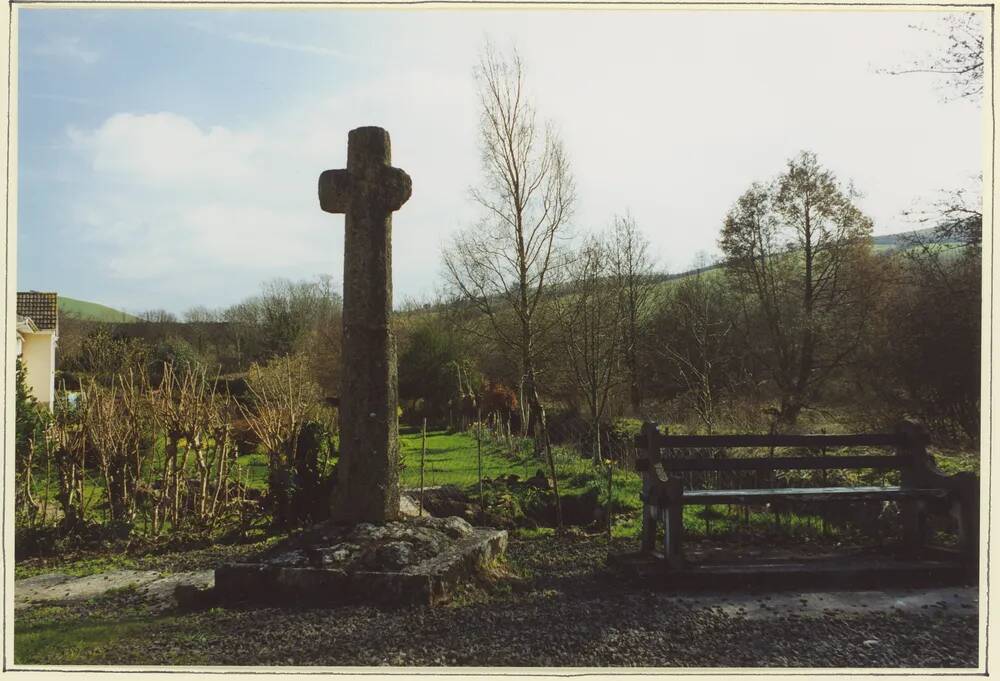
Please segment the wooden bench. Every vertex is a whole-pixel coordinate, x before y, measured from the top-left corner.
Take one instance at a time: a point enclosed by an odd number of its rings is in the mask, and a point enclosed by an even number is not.
[[[916,556],[927,544],[927,515],[932,506],[947,508],[959,521],[959,558],[973,572],[978,560],[979,534],[979,478],[972,473],[942,474],[927,451],[928,437],[921,425],[904,421],[893,433],[833,435],[669,435],[661,433],[654,423],[645,423],[636,441],[641,454],[635,465],[643,476],[642,553],[660,558],[668,570],[684,569],[682,510],[684,505],[754,505],[785,501],[823,503],[887,500],[899,503],[906,552]],[[727,489],[685,489],[680,473],[690,471],[740,471],[825,470],[830,469],[875,469],[900,471],[900,484],[893,486]],[[793,448],[821,451],[833,448],[866,447],[890,448],[891,453],[723,458],[677,456],[675,451],[697,448]],[[657,526],[664,525],[663,551],[656,551]]]

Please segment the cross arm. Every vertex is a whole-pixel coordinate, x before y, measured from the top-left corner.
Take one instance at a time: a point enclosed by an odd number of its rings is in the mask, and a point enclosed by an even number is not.
[[[396,211],[410,198],[412,191],[412,180],[406,172],[396,167],[384,166],[378,186],[374,188],[374,193],[379,197],[379,203],[390,211]]]
[[[346,169],[327,170],[320,174],[318,186],[319,199],[322,210],[332,213],[347,213],[354,200],[358,200],[367,205],[373,205],[390,212],[398,210],[410,197],[412,192],[412,180],[404,170],[387,165],[379,167],[375,173],[353,173]]]
[[[350,204],[351,191],[348,173],[347,169],[337,169],[335,170],[327,170],[321,173],[319,178],[318,189],[320,205],[323,211],[331,213],[346,213]]]

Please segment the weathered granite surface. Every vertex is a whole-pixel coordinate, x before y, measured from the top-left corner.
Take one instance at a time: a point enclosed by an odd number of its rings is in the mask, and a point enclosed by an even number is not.
[[[258,562],[227,565],[216,569],[212,599],[217,602],[232,603],[243,601],[300,605],[327,605],[362,602],[385,605],[416,604],[431,605],[446,599],[456,584],[471,578],[503,555],[507,544],[507,533],[502,530],[473,527],[459,517],[436,518],[423,517],[377,525],[368,523],[345,527],[329,523],[319,525],[278,545],[263,555]]]

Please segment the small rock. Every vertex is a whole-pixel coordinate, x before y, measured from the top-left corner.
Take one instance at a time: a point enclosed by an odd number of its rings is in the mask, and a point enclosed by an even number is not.
[[[385,566],[395,569],[400,569],[410,564],[412,560],[412,545],[406,542],[400,541],[395,541],[387,543],[380,547],[377,553],[379,561]]]
[[[443,519],[438,528],[450,537],[455,539],[467,537],[473,535],[473,528],[468,522],[461,518],[456,516],[452,516],[447,518]]]
[[[273,565],[285,567],[291,567],[304,566],[308,564],[308,560],[302,552],[298,551],[290,551],[273,557],[267,562]]]
[[[179,608],[186,610],[200,609],[210,607],[216,603],[215,593],[213,589],[201,588],[191,584],[178,584],[174,590],[174,597]]]
[[[418,501],[416,500],[408,494],[404,493],[400,495],[400,514],[405,517],[416,517],[420,515],[420,507]]]

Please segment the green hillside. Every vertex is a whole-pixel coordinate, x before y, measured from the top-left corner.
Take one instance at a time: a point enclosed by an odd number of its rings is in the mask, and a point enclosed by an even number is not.
[[[59,311],[67,315],[90,321],[126,323],[138,321],[137,317],[104,305],[70,298],[59,295],[58,304]]]
[[[957,242],[943,240],[934,237],[934,228],[925,229],[877,236],[872,237],[872,248],[876,253],[903,252],[913,247],[912,239],[923,237],[939,248],[959,246]],[[722,262],[675,274],[666,274],[654,275],[658,283],[665,285],[670,285],[684,279],[701,274],[708,276],[718,276],[724,267]]]

